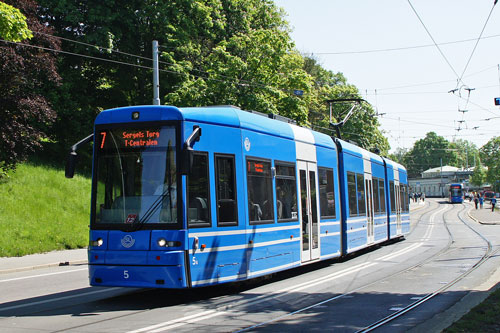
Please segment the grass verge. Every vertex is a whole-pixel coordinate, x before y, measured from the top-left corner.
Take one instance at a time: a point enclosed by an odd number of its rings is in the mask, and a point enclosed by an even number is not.
[[[57,168],[27,163],[18,165],[16,171],[9,173],[9,177],[0,180],[0,237],[0,257],[13,256],[21,256],[29,254],[46,252],[54,250],[81,248],[87,246],[90,203],[90,195],[91,179],[79,176],[72,179],[66,179],[63,170]]]
[[[450,333],[467,332],[500,332],[500,289],[498,289],[490,295],[486,300],[472,309],[459,320],[442,332]]]

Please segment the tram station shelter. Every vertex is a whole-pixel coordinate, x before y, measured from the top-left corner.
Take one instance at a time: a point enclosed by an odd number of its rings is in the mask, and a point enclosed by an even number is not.
[[[462,183],[467,191],[470,187],[469,182],[469,178],[472,174],[474,170],[474,167],[466,168],[459,168],[451,166],[443,166],[426,170],[422,173],[420,178],[410,178],[409,181],[410,193],[425,193],[425,197],[444,197],[448,195],[448,186],[452,183]]]

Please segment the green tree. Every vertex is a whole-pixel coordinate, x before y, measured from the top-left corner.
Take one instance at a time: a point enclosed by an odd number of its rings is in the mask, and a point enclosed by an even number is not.
[[[412,149],[404,156],[404,164],[407,168],[409,177],[418,177],[424,170],[442,165],[456,165],[458,160],[458,154],[452,147],[450,150],[450,143],[443,137],[438,135],[434,132],[429,132],[424,139],[417,140]]]
[[[60,80],[56,70],[54,55],[45,51],[11,43],[0,44],[0,63],[2,67],[0,78],[0,176],[10,169],[15,168],[16,164],[23,161],[40,146],[42,141],[46,140],[48,131],[56,116],[55,112],[45,97]],[[27,44],[39,45],[57,50],[59,46],[57,41],[47,37],[43,34],[52,32],[39,22],[36,15],[37,4],[31,0],[5,1],[15,3],[26,16],[27,25],[32,31],[37,33]]]
[[[500,180],[500,137],[494,137],[487,142],[480,150],[481,160],[488,169],[486,177],[486,181],[493,185],[497,186],[497,181]]]
[[[353,85],[349,84],[342,73],[334,73],[323,68],[314,58],[305,56],[304,68],[311,76],[313,80],[313,88],[311,91],[312,96],[309,103],[309,119],[313,128],[328,134],[332,134],[329,124],[330,120],[330,112],[329,105],[325,102],[329,100],[346,98],[361,99],[358,89]],[[387,139],[379,129],[380,125],[374,109],[367,103],[362,103],[356,107],[352,116],[341,129],[341,135],[343,139],[353,141],[365,149],[387,155],[390,147]],[[332,122],[335,123],[342,121],[352,107],[353,103],[336,103],[333,105]]]
[[[486,175],[486,170],[483,166],[481,162],[477,163],[473,173],[470,178],[470,183],[473,185],[477,186],[481,186],[485,183],[487,174]]]
[[[405,156],[409,151],[409,149],[405,148],[398,147],[394,152],[394,153],[388,155],[388,159],[389,158],[392,160],[401,164],[402,164],[406,163],[404,161]]]
[[[479,158],[479,151],[476,145],[472,142],[465,140],[459,139],[454,141],[449,144],[449,150],[455,150],[457,154],[457,159],[456,164],[453,164],[453,166],[465,168],[473,166],[473,161]]]
[[[160,96],[163,104],[190,106],[229,104],[266,113],[275,113],[295,119],[301,125],[313,125],[328,128],[326,99],[360,96],[357,88],[349,84],[342,74],[324,70],[316,61],[298,53],[290,37],[290,29],[281,10],[270,0],[137,0],[126,1],[106,0],[40,0],[39,17],[56,30],[58,35],[84,44],[63,40],[62,49],[119,62],[127,62],[141,67],[130,66],[72,55],[60,55],[59,69],[65,83],[50,97],[58,113],[52,140],[64,148],[92,131],[92,122],[99,110],[124,105],[150,104],[152,98],[151,69],[151,41],[157,39],[160,45]],[[356,141],[363,147],[371,150],[378,149],[385,154],[389,148],[388,140],[381,134],[374,110],[367,103],[346,123],[343,137]],[[336,117],[342,117],[348,109],[344,108],[336,110]],[[295,89],[304,90],[303,96],[293,95]],[[138,54],[141,58],[132,57],[124,54]],[[111,47],[123,53],[111,52]],[[93,47],[88,44],[103,46]]]
[[[26,22],[26,17],[22,14],[20,10],[14,7],[3,2],[0,2],[0,37],[6,40],[15,42],[19,42],[23,40],[32,38],[33,35]]]

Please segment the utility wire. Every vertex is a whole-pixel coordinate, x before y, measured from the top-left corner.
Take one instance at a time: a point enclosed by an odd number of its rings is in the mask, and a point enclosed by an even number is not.
[[[393,90],[406,88],[423,86],[427,86],[445,83],[448,83],[455,82],[455,80],[440,80],[442,81],[437,81],[424,83],[414,84],[410,84],[398,86],[389,87],[385,88],[377,88],[378,91],[385,90]],[[494,65],[473,73],[463,76],[465,77],[469,77],[491,70],[492,68],[496,68],[499,67],[499,76],[500,74],[500,65]]]
[[[241,79],[237,82],[231,77],[217,73],[211,73],[193,68],[190,70],[196,72],[209,76],[205,76],[190,74],[196,77],[216,81],[224,83],[233,83],[242,86],[250,86],[264,88],[275,88],[264,84],[263,84]],[[75,43],[97,49],[102,50],[106,50],[112,53],[116,53],[141,59],[143,60],[152,61],[152,59],[146,57],[124,52],[111,48],[91,44],[62,37],[57,36],[39,32],[35,32],[35,33]],[[179,64],[170,63],[160,60],[157,63],[172,66],[178,66]],[[225,81],[220,79],[216,79],[209,77],[211,75],[216,75],[221,78],[229,79],[229,81]],[[160,70],[181,75],[187,75],[187,73],[177,72],[176,71]],[[276,88],[282,91],[289,93],[292,92],[287,90]]]
[[[420,17],[418,13],[412,4],[410,0],[407,0],[410,6],[420,22],[424,28],[436,47],[448,65],[452,70],[456,76],[461,82],[461,79],[457,72],[456,72],[454,68],[446,57],[437,43],[434,39],[432,35]]]
[[[455,128],[454,126],[442,125],[437,124],[429,123],[424,122],[407,120],[403,120],[396,118],[388,117],[384,117],[384,119],[399,121],[416,124],[428,125],[433,126],[440,127],[456,129]]]
[[[124,55],[141,59],[145,60],[152,61],[152,59],[146,57],[120,51],[109,47],[105,47],[91,44],[66,38],[49,34],[36,31],[33,31],[34,33],[42,35],[49,37],[55,38],[66,41],[82,45],[101,50],[105,50],[112,53],[116,53]]]
[[[474,54],[478,44],[490,18],[493,11],[498,0],[495,0],[493,5],[490,11],[485,23],[484,24],[480,34],[471,53],[464,69],[461,76],[460,75],[459,81],[462,81],[462,79]],[[458,81],[457,83],[457,88],[458,86]]]
[[[60,50],[29,44],[18,42],[14,42],[1,39],[0,40],[2,42],[26,47],[30,47],[38,49],[80,57],[123,65],[135,67],[144,69],[153,70],[152,66],[147,66],[120,61],[98,57],[72,52]],[[233,84],[244,87],[248,87],[250,86],[264,88],[269,88],[276,89],[282,91],[286,93],[291,93],[293,91],[270,86],[258,83],[252,83],[250,81],[246,81],[242,80],[238,82],[219,79],[207,76],[198,75],[165,69],[160,68],[159,71],[173,74],[178,75],[191,75],[194,77],[213,81],[217,82]],[[129,54],[129,55],[141,58],[144,57]],[[202,72],[209,75],[214,73]],[[87,44],[93,47],[97,47],[90,44]],[[249,82],[251,83],[241,83],[243,82]],[[144,59],[152,60],[148,58]]]
[[[80,57],[108,62],[140,68],[147,69],[154,69],[151,67],[135,64],[109,59],[92,56],[71,52],[50,48],[34,45],[18,42],[14,42],[0,39],[0,41],[5,43],[17,45],[21,46],[34,48],[52,52],[66,54]],[[169,72],[175,73],[177,72],[170,71]]]
[[[325,52],[312,52],[311,55],[338,55],[361,54],[367,54],[372,53],[387,52],[408,50],[415,49],[432,47],[437,46],[434,44],[427,44],[423,45],[418,45],[414,46],[400,47],[381,49],[366,50],[352,51]],[[437,45],[448,45],[469,42],[478,40],[475,38],[471,38],[473,39],[468,39],[452,41],[440,43]],[[492,35],[483,37],[480,39],[486,39],[500,37],[500,33],[496,35]]]

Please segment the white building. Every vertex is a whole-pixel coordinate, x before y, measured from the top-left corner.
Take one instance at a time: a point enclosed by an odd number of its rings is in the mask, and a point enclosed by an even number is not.
[[[469,177],[472,175],[474,168],[462,169],[451,166],[443,166],[426,170],[422,173],[422,177],[409,179],[410,193],[424,193],[428,197],[444,197],[448,195],[448,186],[452,183],[459,183],[463,184],[465,189],[469,189]]]

